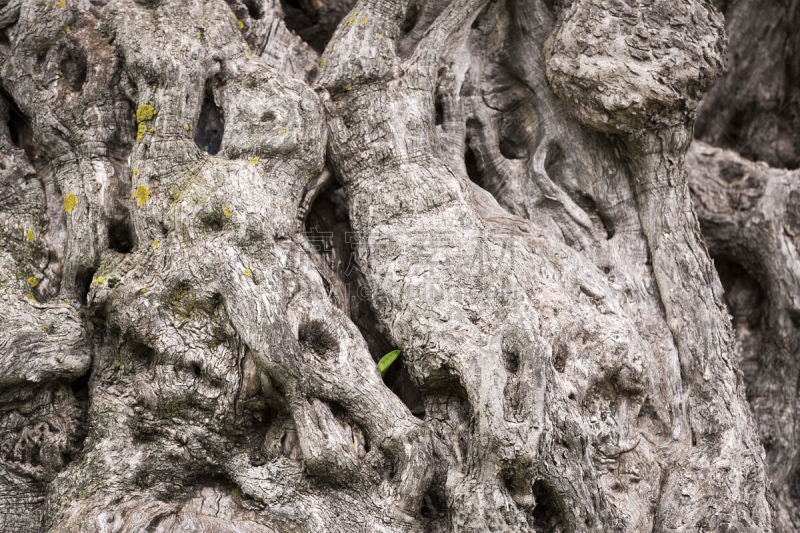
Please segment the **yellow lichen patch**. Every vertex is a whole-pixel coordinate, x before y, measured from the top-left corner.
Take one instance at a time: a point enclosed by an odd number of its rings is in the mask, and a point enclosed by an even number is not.
[[[361,22],[360,20],[361,25],[366,25],[367,23],[367,17],[362,17]]]
[[[146,287],[142,287],[139,292],[143,294],[146,293],[147,289]]]
[[[155,127],[153,126],[151,126],[151,128],[149,130],[150,133],[153,133],[155,131]]]
[[[383,33],[379,34],[378,39],[381,40],[382,40],[383,36],[382,34]]]
[[[246,276],[251,277],[252,275],[252,271],[246,268],[245,267],[244,271],[243,271]]]
[[[65,301],[63,301],[61,302],[63,306],[68,307],[69,307],[69,303]]]
[[[352,90],[352,86],[348,83],[345,87],[346,92],[347,91],[351,91]]]
[[[323,57],[321,61],[321,67],[323,67],[323,69],[326,65],[326,58]]]
[[[146,125],[143,123],[139,123],[137,127],[137,142],[141,140],[142,139],[146,132]]]
[[[148,104],[142,104],[137,108],[136,115],[137,122],[142,122],[152,120],[154,116],[157,112],[153,106]]]
[[[66,4],[64,0],[59,0],[58,5],[61,8],[66,8]]]
[[[238,20],[237,25],[239,29],[243,29],[244,25],[242,21],[239,21]]]
[[[190,128],[188,123],[184,125],[184,129],[187,131],[189,131]]]
[[[240,493],[238,488],[234,487],[231,491],[231,495],[234,497],[238,497]]]
[[[286,134],[286,130],[282,127],[280,129],[282,135],[285,135]]]
[[[36,301],[36,299],[34,295],[30,293],[26,293],[25,296],[27,299],[31,300]]]
[[[381,58],[379,56],[377,59],[377,62],[381,62]]]
[[[76,206],[78,202],[78,198],[74,195],[72,191],[69,191],[64,198],[64,209],[67,213],[71,213]]]
[[[27,239],[31,242],[35,241],[34,240],[34,230],[32,229],[28,229],[25,234]]]
[[[159,248],[159,242],[158,240],[154,240],[153,244],[153,248]]]
[[[224,214],[229,217],[232,216],[232,211],[226,206],[224,206],[223,209]]]
[[[133,170],[133,174],[134,176],[138,176],[140,172],[138,168],[134,168]]]
[[[250,163],[254,164],[259,162],[259,158],[258,157],[254,157],[249,160]]]
[[[59,69],[58,74],[59,78],[64,79],[64,75],[62,71],[60,70]]]
[[[141,206],[146,204],[149,198],[149,189],[144,185],[139,185],[134,193],[133,193],[132,197],[137,199],[137,205]]]
[[[93,280],[92,283],[95,284],[102,284],[106,282],[106,278],[102,276],[99,276]]]
[[[32,276],[31,276],[27,278],[27,280],[28,284],[32,287],[36,287],[39,283],[38,279],[36,277]]]

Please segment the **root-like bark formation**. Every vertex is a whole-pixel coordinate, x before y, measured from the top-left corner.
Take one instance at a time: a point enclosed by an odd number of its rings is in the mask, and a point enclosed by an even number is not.
[[[699,147],[689,155],[690,183],[714,257],[730,265],[721,282],[701,238],[684,171],[695,106],[723,67],[722,18],[703,2],[524,2],[368,0],[345,2],[75,0],[31,3],[11,0],[0,9],[0,194],[2,229],[0,293],[9,310],[0,317],[0,496],[0,513],[15,530],[90,531],[766,531],[794,520],[794,408],[776,411],[775,380],[758,378],[753,362],[793,363],[798,312],[793,193],[788,178],[758,175],[759,195],[750,194],[745,176],[725,181],[733,156]],[[768,482],[755,422],[768,441],[769,470],[781,502],[768,506]],[[374,361],[394,347],[403,353],[383,380]],[[736,360],[741,357],[756,421],[750,415]],[[723,299],[724,284],[740,342],[736,346]],[[780,401],[794,394],[795,375],[787,374]],[[747,204],[732,215],[719,199]],[[765,357],[758,348],[778,334]],[[731,232],[748,236],[731,244]]]

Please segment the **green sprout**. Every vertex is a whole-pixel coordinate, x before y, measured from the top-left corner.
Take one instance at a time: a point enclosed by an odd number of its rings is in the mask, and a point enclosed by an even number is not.
[[[383,377],[390,366],[397,358],[401,352],[401,350],[393,350],[385,355],[379,360],[377,364],[382,376]]]

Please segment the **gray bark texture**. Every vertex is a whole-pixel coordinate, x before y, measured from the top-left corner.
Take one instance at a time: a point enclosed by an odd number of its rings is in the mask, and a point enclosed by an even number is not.
[[[0,0],[0,532],[674,532],[788,532],[800,530],[800,403],[800,179],[798,2],[626,0]],[[397,348],[401,356],[383,375],[377,360]]]

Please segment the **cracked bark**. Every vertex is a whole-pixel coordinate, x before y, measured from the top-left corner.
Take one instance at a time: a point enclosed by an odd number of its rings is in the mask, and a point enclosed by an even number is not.
[[[756,166],[718,149],[697,145],[687,155],[697,102],[722,70],[724,39],[720,13],[704,2],[600,3],[366,0],[347,2],[77,0],[33,3],[10,0],[0,10],[0,119],[2,229],[0,351],[0,512],[5,530],[34,531],[722,531],[790,530],[795,519],[794,374],[758,373],[755,364],[790,365],[797,351],[796,216],[792,175]],[[384,381],[374,362],[392,347],[403,350]],[[722,284],[700,234],[701,227],[722,275]]]

